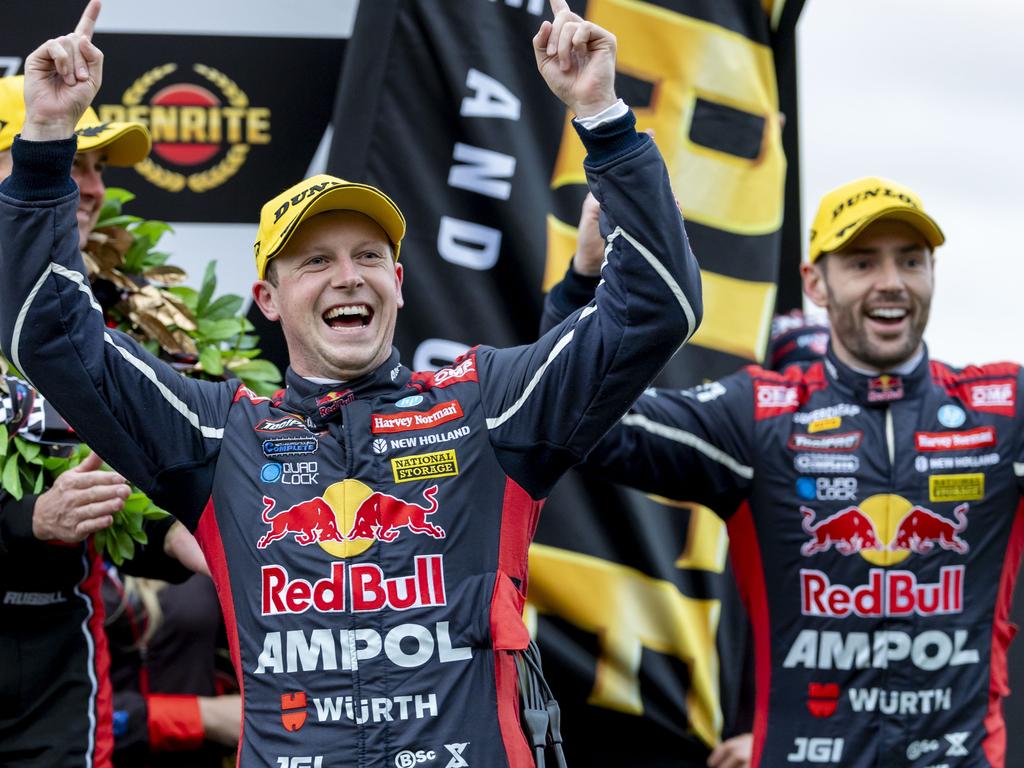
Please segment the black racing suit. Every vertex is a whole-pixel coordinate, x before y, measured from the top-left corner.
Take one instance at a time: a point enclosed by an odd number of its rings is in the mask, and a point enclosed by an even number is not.
[[[112,712],[108,645],[103,626],[104,612],[100,592],[103,564],[90,540],[75,545],[40,541],[32,535],[32,517],[36,496],[27,495],[18,501],[0,491],[0,693],[0,765],[13,767],[98,768],[109,766],[113,747]],[[124,564],[124,572],[178,582],[188,577],[189,572],[163,552],[163,538],[173,521],[172,517],[146,524],[150,543]]]
[[[521,617],[526,587],[527,550],[543,499],[561,474],[576,463],[633,402],[700,320],[699,269],[689,250],[661,157],[651,141],[635,132],[632,114],[581,135],[588,147],[587,174],[610,225],[607,277],[595,301],[533,345],[509,349],[478,348],[440,372],[411,373],[394,353],[386,363],[359,379],[331,387],[315,384],[288,371],[285,399],[279,403],[255,396],[236,382],[219,384],[183,379],[124,336],[105,329],[83,286],[82,267],[73,235],[76,195],[51,168],[56,158],[69,165],[73,142],[14,146],[15,170],[0,190],[0,334],[5,351],[32,380],[50,384],[45,393],[87,442],[156,501],[196,530],[219,592],[245,707],[240,764],[316,768],[413,766],[532,766],[534,761],[519,721],[515,656],[530,640]]]
[[[756,662],[755,766],[838,765],[850,768],[1002,767],[1006,764],[1001,699],[1008,694],[1006,650],[1015,629],[1007,619],[1024,540],[1021,372],[1016,364],[998,364],[958,370],[925,357],[903,376],[868,376],[842,365],[831,352],[820,362],[775,373],[753,366],[715,382],[687,390],[650,389],[587,458],[586,466],[608,479],[671,498],[693,500],[711,507],[728,520],[734,565],[754,627]],[[546,323],[554,323],[586,298],[585,282],[570,272],[545,303]]]

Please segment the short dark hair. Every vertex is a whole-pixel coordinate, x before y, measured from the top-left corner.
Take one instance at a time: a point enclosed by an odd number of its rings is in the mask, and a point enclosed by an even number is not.
[[[265,279],[276,288],[278,285],[278,278],[276,272],[276,263],[272,258],[267,264],[265,270]]]

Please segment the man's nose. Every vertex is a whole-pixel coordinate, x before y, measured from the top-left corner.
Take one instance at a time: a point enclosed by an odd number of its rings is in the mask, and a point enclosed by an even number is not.
[[[333,265],[332,274],[332,285],[339,288],[349,289],[357,287],[363,284],[362,276],[355,261],[349,255],[345,255],[338,258]]]
[[[896,257],[892,256],[887,256],[882,259],[881,268],[878,274],[878,279],[876,285],[876,289],[884,291],[902,291],[905,287],[905,283],[904,276],[900,268]]]
[[[102,199],[105,192],[105,186],[103,180],[101,171],[95,168],[77,168],[73,169],[72,177],[78,186],[82,197],[89,197]]]

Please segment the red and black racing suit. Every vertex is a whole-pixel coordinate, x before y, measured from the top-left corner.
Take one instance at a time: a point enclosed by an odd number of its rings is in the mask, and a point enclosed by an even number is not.
[[[519,721],[515,656],[530,640],[521,617],[526,586],[527,549],[543,499],[561,474],[578,461],[626,410],[700,320],[700,279],[659,153],[649,138],[636,134],[631,114],[581,134],[588,149],[587,176],[610,224],[607,274],[594,306],[581,310],[533,345],[509,349],[479,348],[440,372],[414,374],[400,364],[397,354],[368,375],[335,387],[314,384],[289,371],[284,402],[272,403],[233,383],[210,383],[181,378],[124,335],[106,329],[88,294],[74,232],[75,192],[67,175],[75,144],[15,142],[15,171],[0,187],[0,337],[13,362],[38,384],[80,435],[117,469],[197,532],[218,589],[244,701],[241,767],[376,768],[419,764],[524,768],[534,762]]]
[[[823,361],[775,373],[753,366],[715,382],[687,390],[650,389],[587,458],[586,465],[608,479],[671,498],[698,501],[728,519],[734,565],[754,627],[756,662],[755,766],[840,765],[846,768],[1003,767],[1006,763],[1001,698],[1007,695],[1006,649],[1015,630],[1007,618],[1024,541],[1021,373],[1017,364],[998,364],[958,370],[925,357],[903,376],[865,376],[838,362],[831,351]],[[587,299],[586,282],[571,274],[550,293],[545,310],[549,325]]]

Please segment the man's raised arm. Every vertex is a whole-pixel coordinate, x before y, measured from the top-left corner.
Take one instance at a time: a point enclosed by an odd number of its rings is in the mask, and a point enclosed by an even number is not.
[[[13,172],[0,186],[0,348],[61,413],[81,437],[111,465],[147,493],[158,504],[194,525],[208,497],[214,457],[220,446],[223,422],[237,383],[214,384],[185,379],[152,356],[127,335],[106,328],[101,311],[92,294],[80,254],[76,213],[79,191],[69,175],[76,148],[75,127],[102,82],[103,55],[91,40],[99,10],[99,0],[90,1],[74,33],[46,41],[27,58],[25,66],[25,119],[21,136],[12,146]]]
[[[588,152],[585,164],[588,183],[603,213],[606,263],[594,303],[574,313],[535,344],[510,350],[483,349],[478,353],[490,434],[506,472],[535,498],[542,497],[567,468],[580,460],[626,410],[697,327],[702,314],[699,268],[688,244],[662,157],[649,137],[637,133],[633,113],[614,95],[615,41],[614,35],[572,13],[564,2],[553,1],[554,22],[544,22],[533,42],[538,68],[550,88],[576,116],[573,123]]]

